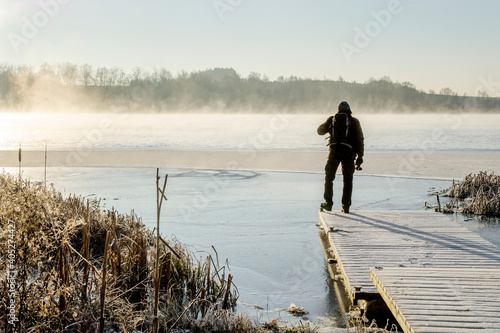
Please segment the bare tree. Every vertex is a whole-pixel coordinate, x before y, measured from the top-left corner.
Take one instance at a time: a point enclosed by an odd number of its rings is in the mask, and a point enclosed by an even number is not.
[[[121,69],[117,67],[112,67],[109,71],[109,75],[107,85],[110,86],[114,86],[118,84],[119,77],[120,71]]]
[[[93,71],[92,66],[88,64],[85,64],[80,66],[79,75],[79,81],[81,85],[88,86],[94,84]]]
[[[458,93],[454,91],[450,88],[446,87],[447,88],[442,88],[439,93],[441,95],[457,96],[458,94]]]
[[[178,73],[177,79],[186,80],[189,76],[188,72],[184,70],[182,70],[182,71]]]
[[[160,82],[165,82],[163,81],[171,80],[173,77],[170,71],[166,70],[165,68],[161,68],[159,71],[159,78]]]
[[[142,68],[138,67],[134,67],[132,71],[131,81],[138,81],[142,79],[144,75],[144,72]]]
[[[57,64],[57,72],[60,80],[62,84],[69,85],[76,85],[76,83],[78,76],[78,67],[75,65],[68,62],[63,63]]]
[[[5,76],[12,76],[16,69],[13,65],[7,64],[0,64],[0,75]]]
[[[488,93],[488,92],[480,90],[480,91],[477,92],[477,96],[479,97],[488,98],[490,97]]]
[[[96,80],[96,82],[98,86],[107,86],[109,81],[109,69],[105,67],[98,67],[96,71],[96,76],[95,74]]]
[[[409,88],[416,89],[415,85],[412,83],[408,81],[405,81],[400,84],[403,86]]]
[[[26,80],[26,82],[33,83],[36,77],[36,75],[35,70],[33,66],[28,65],[24,65],[17,68],[16,73],[17,71],[17,76],[20,76]]]
[[[128,86],[130,83],[130,79],[128,75],[121,69],[120,68],[118,75],[118,85],[123,86]]]
[[[252,80],[259,81],[261,80],[261,74],[256,72],[251,72],[248,77],[248,80]]]
[[[57,78],[56,74],[56,70],[54,65],[46,63],[45,63],[43,64],[42,64],[38,73],[38,76],[49,80],[54,80]]]

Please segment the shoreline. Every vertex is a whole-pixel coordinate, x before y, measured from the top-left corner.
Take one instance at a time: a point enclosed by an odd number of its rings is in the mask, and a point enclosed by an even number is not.
[[[328,152],[266,151],[184,151],[162,150],[59,150],[47,152],[47,168],[79,167],[156,168],[227,170],[242,170],[288,172],[323,173]],[[490,153],[440,153],[420,151],[402,153],[398,152],[381,153],[377,152],[369,152],[365,153],[363,168],[357,175],[437,179],[462,179],[469,174],[481,171],[492,171],[500,175],[500,154]],[[22,167],[44,167],[44,151],[32,150],[22,150]],[[17,149],[0,151],[0,167],[19,167],[19,162]]]
[[[345,332],[346,328],[340,328],[341,317],[336,315],[336,298],[331,294],[324,294],[323,282],[324,262],[323,256],[317,247],[317,230],[311,217],[312,212],[316,216],[320,196],[323,176],[318,173],[310,174],[263,174],[258,177],[233,177],[210,172],[203,173],[179,171],[180,175],[169,175],[168,205],[162,221],[162,228],[198,252],[215,246],[220,256],[231,259],[231,271],[242,294],[241,300],[265,308],[270,308],[272,314],[278,314],[292,302],[310,311],[311,323],[323,327],[327,320],[335,327],[335,332]],[[156,216],[153,208],[154,200],[152,182],[156,170],[116,168],[109,167],[98,170],[83,167],[79,170],[70,167],[58,169],[48,169],[50,182],[54,182],[61,192],[102,198],[103,208],[112,207],[122,212],[128,212],[133,207],[149,229],[153,230]],[[439,183],[417,179],[394,182],[390,179],[373,179],[365,177],[358,179],[356,194],[357,208],[361,210],[401,208],[401,202],[405,202],[407,207],[421,207],[431,185],[441,187]],[[238,313],[246,315],[255,310],[238,306]],[[43,166],[38,166],[37,173],[43,174]],[[282,237],[286,237],[287,242],[277,242]],[[227,243],[228,236],[236,241]],[[285,320],[296,319],[288,315]],[[328,314],[323,322],[323,312]]]

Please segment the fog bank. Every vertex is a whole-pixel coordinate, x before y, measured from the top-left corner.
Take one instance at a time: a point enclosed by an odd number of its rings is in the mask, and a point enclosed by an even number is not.
[[[46,64],[37,69],[31,66],[16,67],[6,64],[0,65],[0,107],[5,111],[19,111],[150,112],[270,112],[283,111],[299,113],[334,111],[341,100],[348,100],[356,111],[372,113],[385,112],[500,112],[500,98],[489,98],[486,92],[479,91],[477,96],[461,96],[450,88],[443,88],[439,93],[422,91],[409,82],[393,82],[389,77],[373,78],[364,83],[348,82],[340,78],[336,80],[322,80],[289,76],[272,81],[265,75],[254,73],[242,78],[233,68],[218,68],[190,73],[183,71],[174,76],[165,68],[149,71],[136,67],[130,74],[117,67],[93,67],[89,65],[78,66],[70,63]]]

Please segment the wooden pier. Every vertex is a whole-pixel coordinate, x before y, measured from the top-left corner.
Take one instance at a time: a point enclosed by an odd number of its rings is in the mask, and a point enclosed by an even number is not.
[[[476,330],[496,332],[500,332],[500,319],[495,319],[499,303],[495,300],[500,292],[499,282],[500,268],[500,248],[458,224],[453,217],[432,212],[416,211],[356,211],[349,214],[326,212],[319,212],[322,228],[326,233],[330,253],[334,258],[342,275],[349,296],[354,305],[361,299],[383,298],[405,332],[467,332]]]
[[[391,310],[405,332],[465,332],[478,331],[491,333],[500,331],[500,300],[498,296],[500,289],[500,269],[454,268],[372,268],[371,277],[385,302]]]

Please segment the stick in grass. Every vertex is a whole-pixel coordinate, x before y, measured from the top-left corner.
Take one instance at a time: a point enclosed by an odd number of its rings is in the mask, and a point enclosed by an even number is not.
[[[165,193],[166,184],[167,184],[168,175],[165,176],[165,179],[162,190],[159,186],[159,182],[160,178],[159,173],[159,168],[157,168],[156,185],[157,207],[157,226],[156,249],[156,262],[155,285],[154,313],[153,326],[153,333],[157,333],[159,324],[158,315],[159,292],[160,280],[160,224],[160,219],[161,207],[164,199],[167,200]]]
[[[106,231],[106,236],[104,254],[102,269],[102,280],[100,294],[100,306],[101,304],[100,311],[99,332],[102,333],[104,332],[104,315],[105,299],[106,285],[107,263],[108,255],[109,231]]]

